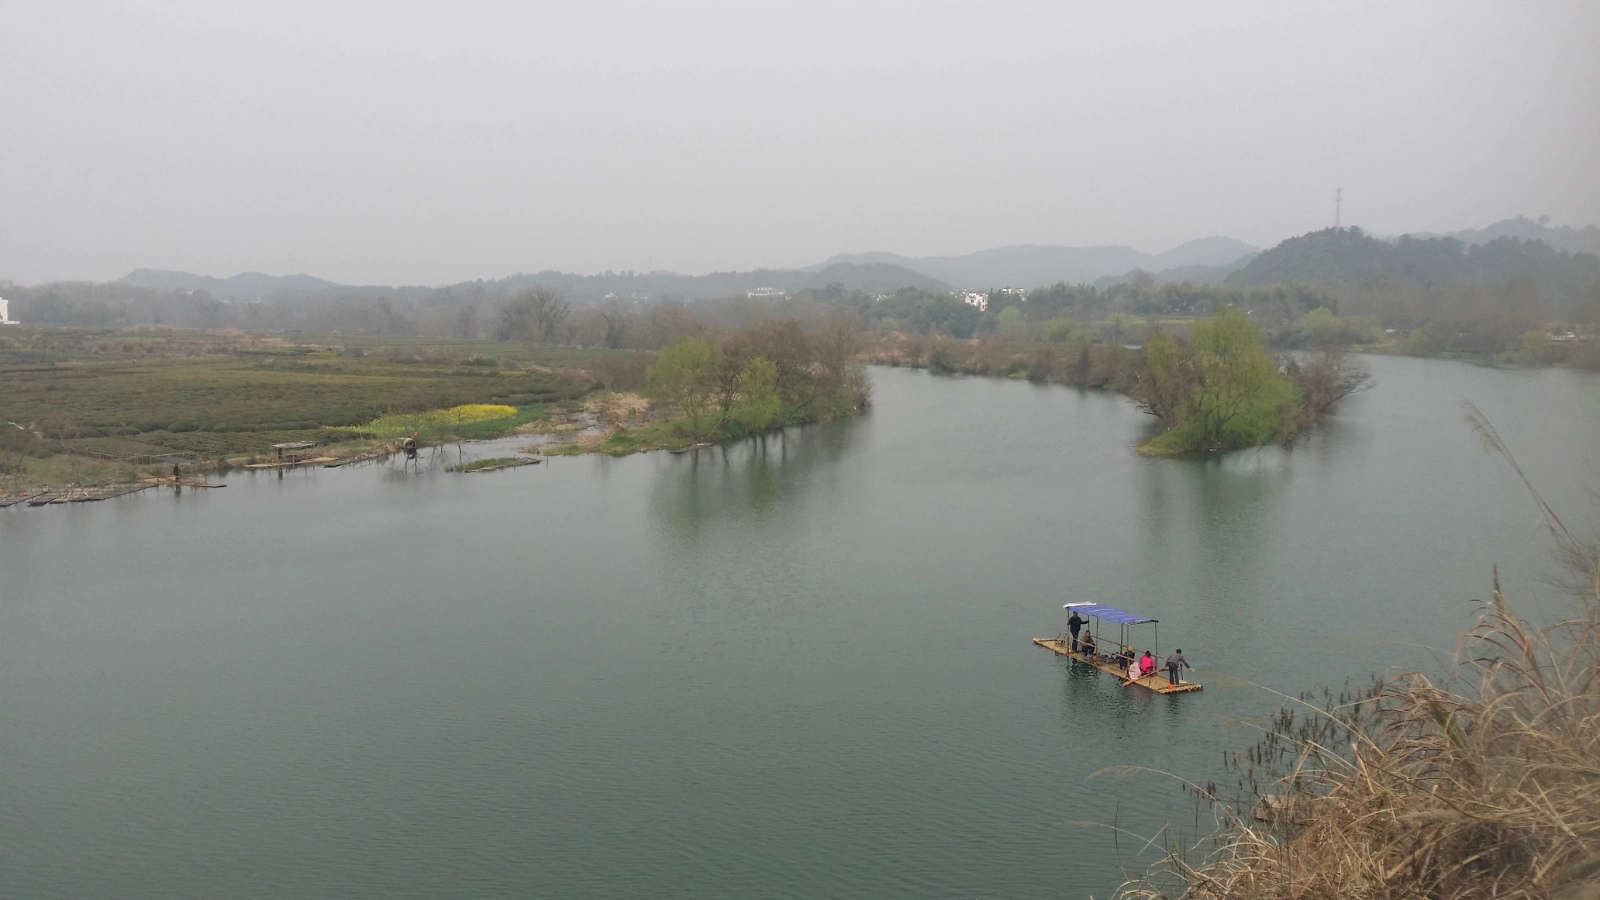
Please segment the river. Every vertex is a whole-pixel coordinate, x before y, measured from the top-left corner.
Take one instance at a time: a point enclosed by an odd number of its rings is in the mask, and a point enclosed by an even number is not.
[[[0,895],[32,898],[83,897],[1105,897],[1164,821],[1194,831],[1196,814],[1171,776],[1102,772],[1121,764],[1220,781],[1222,752],[1252,742],[1251,720],[1276,706],[1259,684],[1289,692],[1404,667],[1442,668],[1497,564],[1512,596],[1549,609],[1535,509],[1503,460],[1482,452],[1460,416],[1463,398],[1487,412],[1558,509],[1588,523],[1600,430],[1600,377],[1561,369],[1498,371],[1455,362],[1372,357],[1376,385],[1292,447],[1197,461],[1146,460],[1131,450],[1148,425],[1126,398],[1053,386],[878,368],[870,414],[694,454],[559,458],[539,466],[471,476],[395,464],[228,477],[225,491],[152,491],[102,503],[0,512]],[[1028,640],[1060,631],[1067,599],[1103,601],[1160,617],[1160,647],[1183,646],[1205,692],[1160,698],[1066,664]]]

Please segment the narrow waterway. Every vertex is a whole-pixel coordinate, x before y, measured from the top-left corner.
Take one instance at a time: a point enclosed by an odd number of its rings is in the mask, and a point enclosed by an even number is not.
[[[1051,386],[878,369],[870,415],[693,454],[570,458],[493,474],[449,475],[435,462],[230,476],[226,490],[145,493],[97,504],[0,512],[0,896],[51,897],[1103,897],[1141,857],[1132,834],[1152,835],[1168,820],[1193,832],[1196,815],[1171,777],[1102,773],[1123,763],[1215,780],[1224,750],[1246,746],[1272,698],[1249,681],[1290,692],[1397,668],[1442,667],[1497,564],[1512,596],[1555,608],[1535,578],[1544,565],[1534,506],[1502,460],[1482,452],[1461,418],[1464,398],[1486,411],[1557,508],[1591,524],[1600,432],[1600,377],[1562,370],[1496,371],[1453,362],[1371,358],[1376,385],[1294,446],[1200,461],[1145,460],[1132,452],[1146,422],[1124,397]],[[1159,616],[1161,648],[1184,647],[1204,693],[1159,698],[1065,664],[1028,640],[1059,631],[1066,599],[1097,600]]]

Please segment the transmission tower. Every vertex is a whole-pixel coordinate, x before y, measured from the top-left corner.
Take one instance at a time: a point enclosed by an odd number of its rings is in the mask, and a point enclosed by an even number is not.
[[[1336,218],[1335,227],[1337,231],[1340,228],[1342,223],[1342,187],[1335,189]]]

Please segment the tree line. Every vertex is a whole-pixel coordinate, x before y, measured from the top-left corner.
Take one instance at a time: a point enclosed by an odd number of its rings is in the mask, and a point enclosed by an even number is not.
[[[763,432],[771,428],[852,414],[866,406],[871,390],[859,359],[860,339],[856,323],[845,316],[833,316],[807,323],[791,319],[753,322],[733,331],[684,337],[662,349],[646,373],[647,391],[677,420],[672,424],[690,438],[732,437]]]

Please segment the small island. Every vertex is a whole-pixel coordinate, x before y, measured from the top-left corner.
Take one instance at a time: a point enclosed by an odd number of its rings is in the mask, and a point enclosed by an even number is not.
[[[809,322],[791,319],[756,322],[726,334],[686,337],[662,349],[645,373],[647,399],[634,394],[598,398],[584,407],[609,427],[593,427],[570,442],[553,444],[544,451],[551,456],[597,452],[618,455],[661,449],[677,451],[704,444],[742,438],[791,426],[854,415],[867,408],[871,387],[859,358],[861,342],[855,323],[842,315]]]
[[[1145,344],[1142,363],[1130,392],[1142,409],[1160,421],[1162,432],[1139,446],[1139,452],[1155,457],[1221,451],[1285,442],[1332,410],[1341,399],[1371,384],[1365,367],[1330,347],[1275,360],[1262,343],[1260,327],[1242,310],[1227,307],[1210,318],[1193,322],[1188,343],[1181,343],[1167,330],[1157,330]]]

